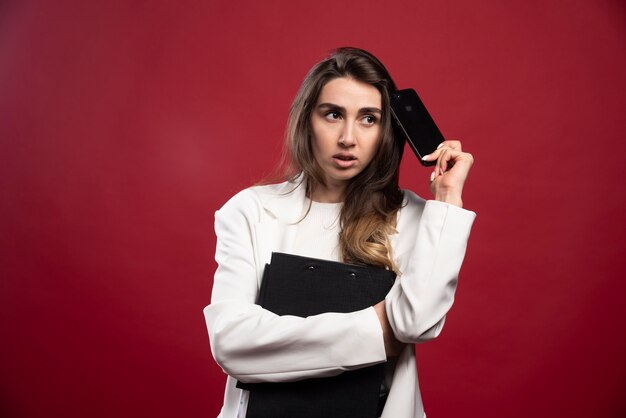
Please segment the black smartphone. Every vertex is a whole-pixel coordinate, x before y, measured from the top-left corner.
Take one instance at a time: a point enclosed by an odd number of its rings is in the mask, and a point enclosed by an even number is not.
[[[393,92],[390,97],[390,103],[393,117],[397,123],[399,130],[406,138],[410,146],[416,155],[421,164],[427,166],[433,166],[437,161],[423,161],[422,157],[435,151],[439,145],[445,140],[431,116],[417,94],[414,89],[404,89]]]

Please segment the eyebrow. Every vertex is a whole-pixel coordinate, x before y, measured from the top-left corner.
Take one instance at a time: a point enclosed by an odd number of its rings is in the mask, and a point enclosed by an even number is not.
[[[345,113],[346,111],[347,110],[343,107],[335,104],[329,103],[322,103],[317,106],[317,108],[326,108],[337,109]],[[358,113],[377,113],[381,114],[382,113],[381,109],[374,107],[362,107],[364,108],[360,108]]]

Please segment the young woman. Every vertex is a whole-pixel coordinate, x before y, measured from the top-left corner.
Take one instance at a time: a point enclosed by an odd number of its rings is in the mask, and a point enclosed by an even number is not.
[[[473,160],[470,154],[463,152],[459,141],[446,141],[425,160],[437,161],[429,180],[434,199],[426,201],[409,191],[399,189],[398,176],[404,141],[393,134],[388,96],[396,87],[382,63],[368,52],[354,48],[340,48],[308,72],[291,108],[285,144],[289,161],[285,183],[251,187],[235,195],[215,215],[217,270],[215,274],[211,304],[204,309],[213,357],[228,375],[221,418],[245,418],[249,392],[236,387],[236,382],[288,382],[311,378],[334,376],[345,371],[387,362],[383,391],[387,392],[387,399],[381,416],[385,418],[412,418],[425,416],[419,391],[413,344],[435,338],[440,332],[453,301],[457,279],[475,214],[462,208],[462,190]],[[351,313],[326,313],[307,317],[279,316],[255,304],[264,268],[273,251],[389,269],[398,273],[395,283],[384,300],[372,307]]]

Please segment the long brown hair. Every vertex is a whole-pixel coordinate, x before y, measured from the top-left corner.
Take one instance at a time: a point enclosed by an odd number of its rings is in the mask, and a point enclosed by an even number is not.
[[[349,77],[377,88],[381,95],[382,112],[381,119],[381,139],[373,159],[366,168],[351,180],[346,189],[344,202],[340,216],[341,228],[339,239],[342,258],[344,262],[378,266],[397,271],[391,252],[390,235],[396,232],[395,227],[396,214],[402,204],[403,194],[398,185],[399,169],[404,143],[403,139],[394,133],[390,112],[389,96],[396,86],[383,64],[369,52],[357,48],[343,47],[334,50],[330,56],[313,67],[306,76],[291,107],[286,132],[287,179],[294,181],[302,173],[302,181],[306,184],[308,197],[317,185],[325,185],[323,173],[316,161],[312,149],[311,115],[323,87],[331,80],[341,77]]]

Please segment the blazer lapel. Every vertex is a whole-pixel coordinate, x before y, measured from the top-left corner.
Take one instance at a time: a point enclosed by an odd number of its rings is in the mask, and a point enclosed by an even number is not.
[[[257,281],[260,286],[265,264],[270,262],[272,252],[293,253],[298,223],[306,212],[306,188],[303,182],[296,181],[295,183],[286,182],[282,184],[259,189],[261,196],[261,201],[264,211],[261,221],[255,225],[255,250],[257,274]]]

